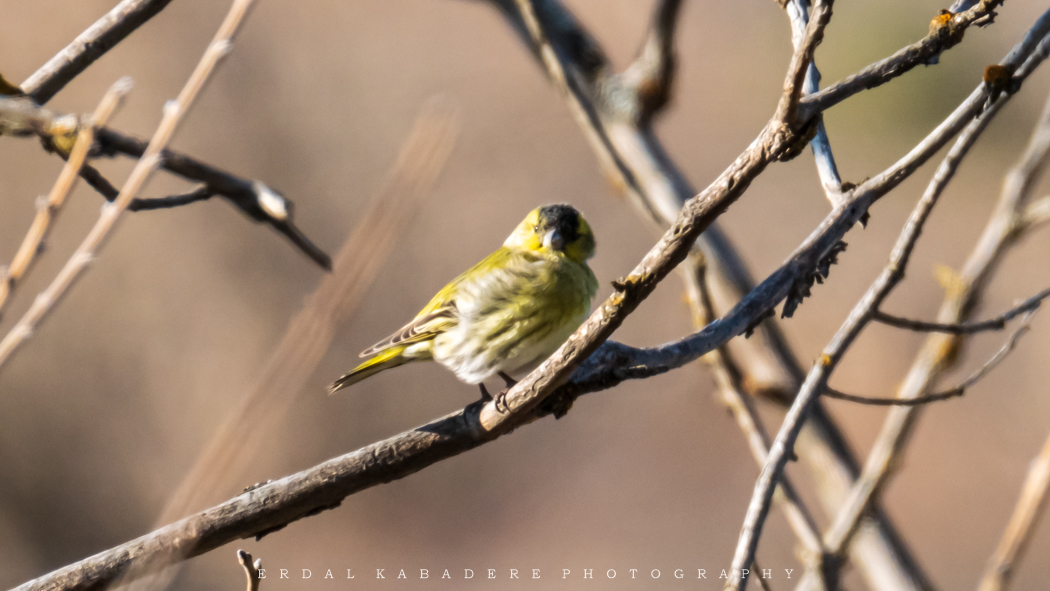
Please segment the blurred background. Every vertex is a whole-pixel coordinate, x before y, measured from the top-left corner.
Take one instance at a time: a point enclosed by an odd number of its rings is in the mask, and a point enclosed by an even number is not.
[[[582,209],[599,237],[593,268],[604,286],[633,267],[657,236],[607,184],[566,107],[501,16],[486,3],[464,0],[258,2],[234,47],[173,141],[173,147],[245,177],[261,179],[295,201],[298,224],[333,255],[379,189],[423,102],[439,92],[460,106],[462,132],[444,175],[400,235],[382,272],[295,403],[255,452],[245,484],[290,474],[445,414],[477,399],[477,391],[435,364],[418,364],[383,374],[330,399],[325,386],[357,362],[357,352],[401,326],[447,281],[496,247],[530,208],[560,200]],[[80,283],[0,375],[0,587],[6,588],[146,533],[217,427],[244,394],[323,273],[275,233],[218,199],[174,210],[130,214]],[[293,524],[261,541],[244,540],[188,562],[176,582],[181,588],[234,589],[244,584],[233,550],[248,549],[270,569],[313,570],[313,579],[272,582],[263,588],[316,588],[325,569],[355,569],[357,588],[390,587],[372,578],[376,569],[476,571],[461,587],[518,588],[536,583],[508,580],[509,569],[541,569],[544,588],[683,588],[670,571],[727,568],[758,471],[733,420],[715,399],[712,378],[700,367],[692,367],[582,398],[562,421],[547,420],[396,482],[351,496],[337,509]],[[1039,316],[1017,351],[966,396],[928,409],[882,502],[932,579],[944,590],[973,586],[1003,531],[1028,468],[1050,429],[1050,319]],[[657,126],[660,137],[694,184],[704,187],[749,144],[775,108],[791,49],[787,17],[774,1],[720,2],[692,0],[684,8],[678,41],[680,65],[673,105]],[[827,112],[826,121],[842,175],[855,183],[875,174],[906,152],[975,88],[984,66],[1002,58],[1043,9],[1038,1],[1004,6],[995,26],[972,30],[936,67],[921,68]],[[1019,156],[1050,87],[1041,69],[994,121],[935,210],[904,282],[885,308],[890,312],[932,319],[943,295],[932,273],[935,265],[961,265],[997,198],[1003,174]],[[88,113],[115,79],[129,74],[137,85],[112,126],[147,137],[195,64],[228,7],[228,2],[178,0],[85,72],[48,104],[59,112]],[[931,163],[874,208],[868,229],[851,231],[841,263],[784,327],[803,364],[810,364],[881,268],[902,222],[933,172]],[[798,160],[771,166],[724,217],[724,225],[759,279],[774,269],[828,211],[808,150]],[[816,59],[828,84],[924,36],[940,2],[840,2]],[[114,0],[4,0],[0,7],[0,73],[17,84],[114,5]],[[0,261],[8,262],[63,163],[30,139],[0,138]],[[921,343],[920,336],[872,325],[831,381],[839,390],[890,396]],[[73,193],[38,264],[0,323],[5,332],[52,277],[96,219],[101,198],[81,183]],[[629,63],[645,34],[652,2],[637,0],[567,0],[620,67]],[[977,316],[987,318],[1050,284],[1050,232],[1044,229],[1009,254]],[[614,338],[633,345],[656,345],[692,331],[680,281],[673,275],[628,320]],[[885,410],[830,401],[828,405],[862,459],[880,426]],[[775,511],[757,553],[763,568],[798,568],[793,535]],[[1050,525],[1043,522],[1016,577],[1017,589],[1046,588],[1050,566]],[[948,382],[967,374],[1001,345],[1002,335],[977,336]],[[145,194],[182,192],[189,184],[159,173]],[[97,163],[119,186],[133,162],[120,159]],[[663,571],[660,581],[623,580],[629,568]],[[584,568],[621,573],[615,581],[578,579]],[[240,493],[240,485],[215,496],[217,502]],[[854,571],[846,585],[864,587]]]

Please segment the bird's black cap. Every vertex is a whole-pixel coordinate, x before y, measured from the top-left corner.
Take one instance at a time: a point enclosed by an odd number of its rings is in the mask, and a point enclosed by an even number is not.
[[[557,204],[541,207],[539,212],[540,224],[546,228],[556,229],[561,236],[565,244],[571,244],[577,239],[579,227],[579,214],[577,210],[571,206],[563,204]]]

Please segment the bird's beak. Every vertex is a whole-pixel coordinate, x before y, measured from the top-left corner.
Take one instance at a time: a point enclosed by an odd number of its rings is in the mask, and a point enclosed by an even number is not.
[[[544,235],[543,244],[545,248],[561,251],[563,247],[563,239],[557,229],[551,229]]]

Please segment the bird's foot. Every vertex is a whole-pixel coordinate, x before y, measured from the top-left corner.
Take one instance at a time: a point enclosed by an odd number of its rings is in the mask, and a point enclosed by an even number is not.
[[[505,381],[505,388],[496,395],[495,400],[495,405],[498,412],[505,413],[509,412],[509,407],[506,403],[506,396],[510,389],[518,383],[518,382],[503,371],[500,371],[496,374]]]
[[[510,389],[512,387],[517,384],[517,381],[515,380],[506,373],[502,371],[500,371],[496,374],[505,381],[506,389]]]
[[[494,401],[496,410],[502,414],[508,413],[510,409],[506,402],[506,396],[510,388],[505,388],[495,395]]]
[[[483,403],[491,402],[493,398],[487,390],[487,389],[483,383],[480,383],[479,386],[481,393],[481,397],[480,401]]]

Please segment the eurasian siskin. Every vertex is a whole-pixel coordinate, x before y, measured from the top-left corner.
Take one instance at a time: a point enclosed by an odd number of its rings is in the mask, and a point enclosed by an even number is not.
[[[523,375],[536,367],[552,354],[587,317],[599,283],[586,261],[594,255],[595,241],[591,228],[577,210],[568,205],[550,205],[535,209],[517,226],[501,247],[443,288],[412,321],[395,333],[364,351],[360,356],[370,358],[335,382],[329,390],[333,393],[384,370],[417,361],[434,360],[451,370],[463,382],[480,385],[483,399],[491,399],[482,381],[499,374],[510,386],[513,382],[512,374]]]

